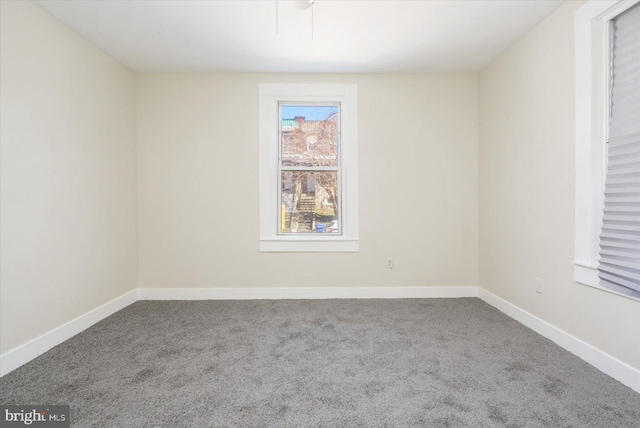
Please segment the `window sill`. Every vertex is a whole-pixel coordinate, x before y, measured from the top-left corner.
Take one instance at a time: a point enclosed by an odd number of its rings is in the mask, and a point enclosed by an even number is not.
[[[640,301],[639,297],[634,296],[619,292],[608,288],[602,287],[599,283],[599,279],[597,267],[574,261],[574,281],[603,291],[627,298],[636,301]]]
[[[597,267],[586,263],[574,261],[574,281],[583,284],[603,289],[599,284],[599,279]]]
[[[262,239],[260,241],[260,252],[359,252],[359,240],[339,239],[327,237],[328,238],[315,238],[311,239],[307,238]]]

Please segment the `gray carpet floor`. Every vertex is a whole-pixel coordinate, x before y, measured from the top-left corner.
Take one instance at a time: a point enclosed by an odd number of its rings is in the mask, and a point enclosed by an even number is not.
[[[542,427],[640,427],[640,395],[476,298],[458,299],[222,301],[142,301],[129,306],[0,379],[0,401],[4,404],[70,404],[72,427]]]

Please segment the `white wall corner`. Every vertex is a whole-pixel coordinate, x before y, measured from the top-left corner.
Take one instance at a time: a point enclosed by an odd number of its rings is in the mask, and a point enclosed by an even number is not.
[[[515,305],[497,296],[486,290],[478,288],[478,297],[487,303],[565,349],[593,366],[604,373],[636,391],[640,394],[640,370],[629,365],[604,352],[549,323],[529,313]]]

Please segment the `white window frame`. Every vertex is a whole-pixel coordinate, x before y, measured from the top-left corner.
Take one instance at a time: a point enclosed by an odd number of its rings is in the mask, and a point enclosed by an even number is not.
[[[260,220],[260,236],[259,251],[264,252],[359,252],[358,201],[358,129],[357,84],[281,84],[261,83],[259,87],[259,158]],[[341,116],[339,121],[341,129],[340,138],[340,190],[341,234],[336,236],[328,234],[313,234],[295,235],[278,233],[280,204],[278,197],[281,189],[278,189],[279,153],[280,103],[339,103]]]
[[[600,286],[598,273],[599,245],[599,237],[603,214],[606,166],[606,147],[609,111],[610,71],[610,48],[611,32],[610,21],[640,1],[640,0],[623,0],[613,1],[590,0],[574,13],[575,37],[575,101],[576,203],[574,281],[629,298],[638,299]]]

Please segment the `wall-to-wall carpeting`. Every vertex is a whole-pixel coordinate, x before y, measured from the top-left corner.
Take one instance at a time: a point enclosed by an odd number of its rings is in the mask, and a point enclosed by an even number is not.
[[[247,427],[458,426],[481,427],[507,426],[530,427],[640,427],[640,395],[481,301],[472,299],[336,300],[226,301],[143,301],[135,303],[0,379],[0,401],[4,404],[70,404],[73,427]]]

